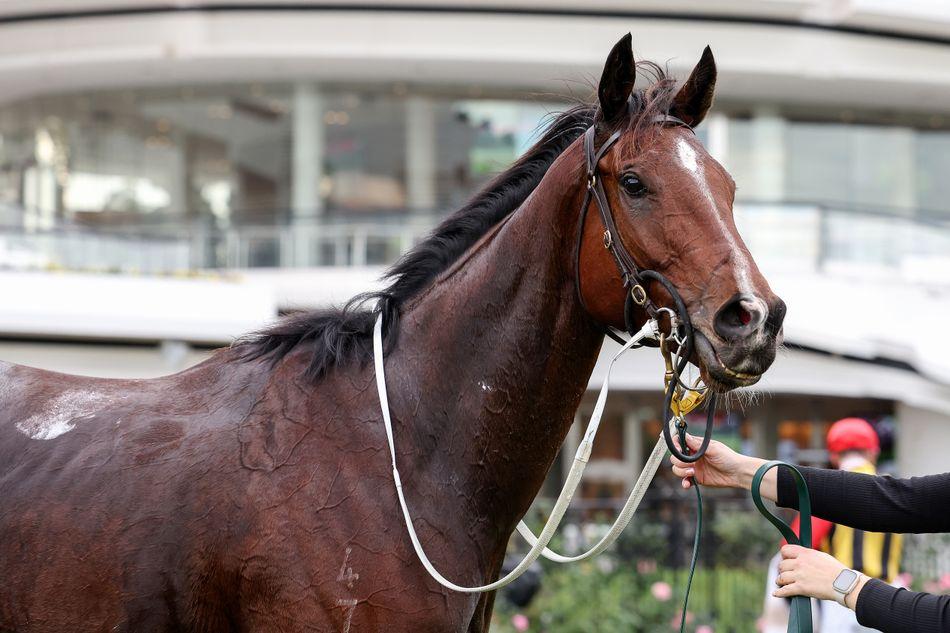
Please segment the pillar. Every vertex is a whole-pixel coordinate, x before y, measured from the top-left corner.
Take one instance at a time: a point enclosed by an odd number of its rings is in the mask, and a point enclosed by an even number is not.
[[[629,411],[624,414],[623,421],[623,452],[627,481],[628,490],[632,488],[636,481],[644,464],[641,424],[640,418],[635,411]]]
[[[407,205],[412,212],[430,213],[436,210],[437,198],[436,188],[437,170],[436,123],[434,104],[430,98],[422,96],[410,96],[406,103],[406,171]]]
[[[324,204],[319,190],[324,175],[323,168],[325,150],[324,105],[322,97],[317,86],[311,83],[298,83],[295,87],[293,104],[291,206],[293,223],[301,225],[293,230],[296,238],[293,255],[294,263],[299,266],[315,265],[314,257],[318,227],[315,220],[324,213]]]
[[[753,181],[751,198],[762,202],[781,202],[785,196],[785,121],[773,107],[760,107],[755,110],[752,122]]]

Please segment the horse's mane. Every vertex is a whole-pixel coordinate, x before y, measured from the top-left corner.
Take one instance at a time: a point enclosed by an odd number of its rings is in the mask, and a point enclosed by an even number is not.
[[[401,307],[428,286],[494,226],[519,207],[536,187],[556,158],[592,125],[598,113],[597,106],[582,104],[553,116],[539,141],[509,168],[494,178],[464,206],[441,222],[427,238],[407,253],[384,274],[383,279],[389,282],[383,290],[356,295],[342,307],[301,312],[286,316],[272,326],[237,341],[233,346],[245,360],[266,357],[276,363],[294,349],[306,343],[311,347],[307,374],[318,379],[333,368],[355,361],[364,361],[372,356],[372,332],[377,310],[382,310],[385,316],[387,348],[393,344],[398,333],[398,321]],[[631,99],[631,116],[620,124],[634,128],[645,115],[668,110],[672,83],[661,68],[649,62],[640,62],[637,67],[646,68],[655,83],[644,89],[635,91]]]

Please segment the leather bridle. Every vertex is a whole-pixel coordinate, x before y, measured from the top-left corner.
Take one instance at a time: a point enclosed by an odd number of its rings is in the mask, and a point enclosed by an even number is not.
[[[638,329],[635,318],[637,308],[644,310],[649,318],[658,318],[664,311],[670,317],[671,337],[677,346],[676,361],[670,367],[664,405],[664,420],[670,420],[674,412],[674,396],[678,390],[693,390],[679,379],[688,364],[694,348],[694,332],[687,308],[675,286],[659,272],[640,268],[625,246],[615,221],[598,169],[599,163],[623,134],[623,130],[614,131],[598,149],[595,145],[596,125],[591,125],[584,134],[584,148],[586,168],[586,193],[581,207],[575,256],[575,285],[580,304],[589,315],[581,287],[581,250],[588,209],[592,200],[598,209],[604,229],[603,245],[611,254],[620,272],[625,292],[624,315],[625,329],[631,337]],[[695,462],[704,455],[710,441],[716,406],[715,394],[709,392],[707,422],[701,447],[693,454],[685,444],[685,420],[679,415],[680,440],[683,450],[679,450],[673,442],[668,423],[663,425],[664,437],[668,448],[674,456],[686,462]],[[652,281],[660,284],[670,296],[673,306],[658,308],[646,290]],[[651,124],[680,126],[692,131],[691,127],[680,119],[668,114],[659,114],[650,119]],[[603,326],[604,333],[622,345],[627,342],[611,328]]]

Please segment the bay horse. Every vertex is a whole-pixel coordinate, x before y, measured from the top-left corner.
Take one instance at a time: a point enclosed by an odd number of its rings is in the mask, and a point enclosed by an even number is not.
[[[486,631],[495,594],[456,594],[434,583],[416,558],[399,515],[371,360],[374,311],[364,303],[289,317],[178,374],[150,380],[110,380],[66,375],[10,364],[0,370],[0,632],[58,632]],[[639,265],[659,271],[675,284],[697,329],[695,361],[709,386],[719,392],[753,383],[773,362],[785,308],[756,267],[732,220],[735,183],[692,134],[712,104],[717,69],[708,48],[682,87],[654,65],[634,62],[629,33],[610,51],[593,106],[577,106],[554,119],[535,146],[391,269],[388,288],[368,297],[386,314],[386,367],[399,462],[419,537],[440,571],[459,584],[480,585],[498,577],[509,536],[535,496],[574,418],[608,326],[623,327],[626,290],[604,243],[598,213],[579,214],[586,187],[581,135],[593,125],[598,139],[623,133],[598,168],[621,239]],[[651,85],[634,90],[638,67],[655,75]],[[669,297],[652,285],[647,292],[659,306]],[[651,125],[663,113],[686,125]]]

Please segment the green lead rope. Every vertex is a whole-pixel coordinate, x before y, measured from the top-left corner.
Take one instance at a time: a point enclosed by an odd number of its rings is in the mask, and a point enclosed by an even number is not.
[[[687,581],[684,596],[681,616],[680,629],[680,633],[685,633],[685,629],[687,616],[687,610],[691,586],[698,561],[703,523],[702,500],[700,489],[694,478],[691,478],[692,488],[696,491],[697,505],[697,514],[695,534],[691,559]],[[687,455],[691,453],[686,441],[686,424],[681,421],[677,426],[679,441],[683,451]]]
[[[808,489],[803,475],[796,467],[782,461],[769,461],[762,465],[754,475],[751,488],[752,499],[759,512],[780,531],[788,543],[812,548],[811,519],[811,507]],[[765,475],[770,469],[783,466],[789,469],[794,477],[798,498],[801,538],[797,536],[789,525],[776,516],[765,506],[761,497],[760,488]],[[811,598],[804,596],[794,596],[791,603],[788,633],[812,633],[813,629]]]

